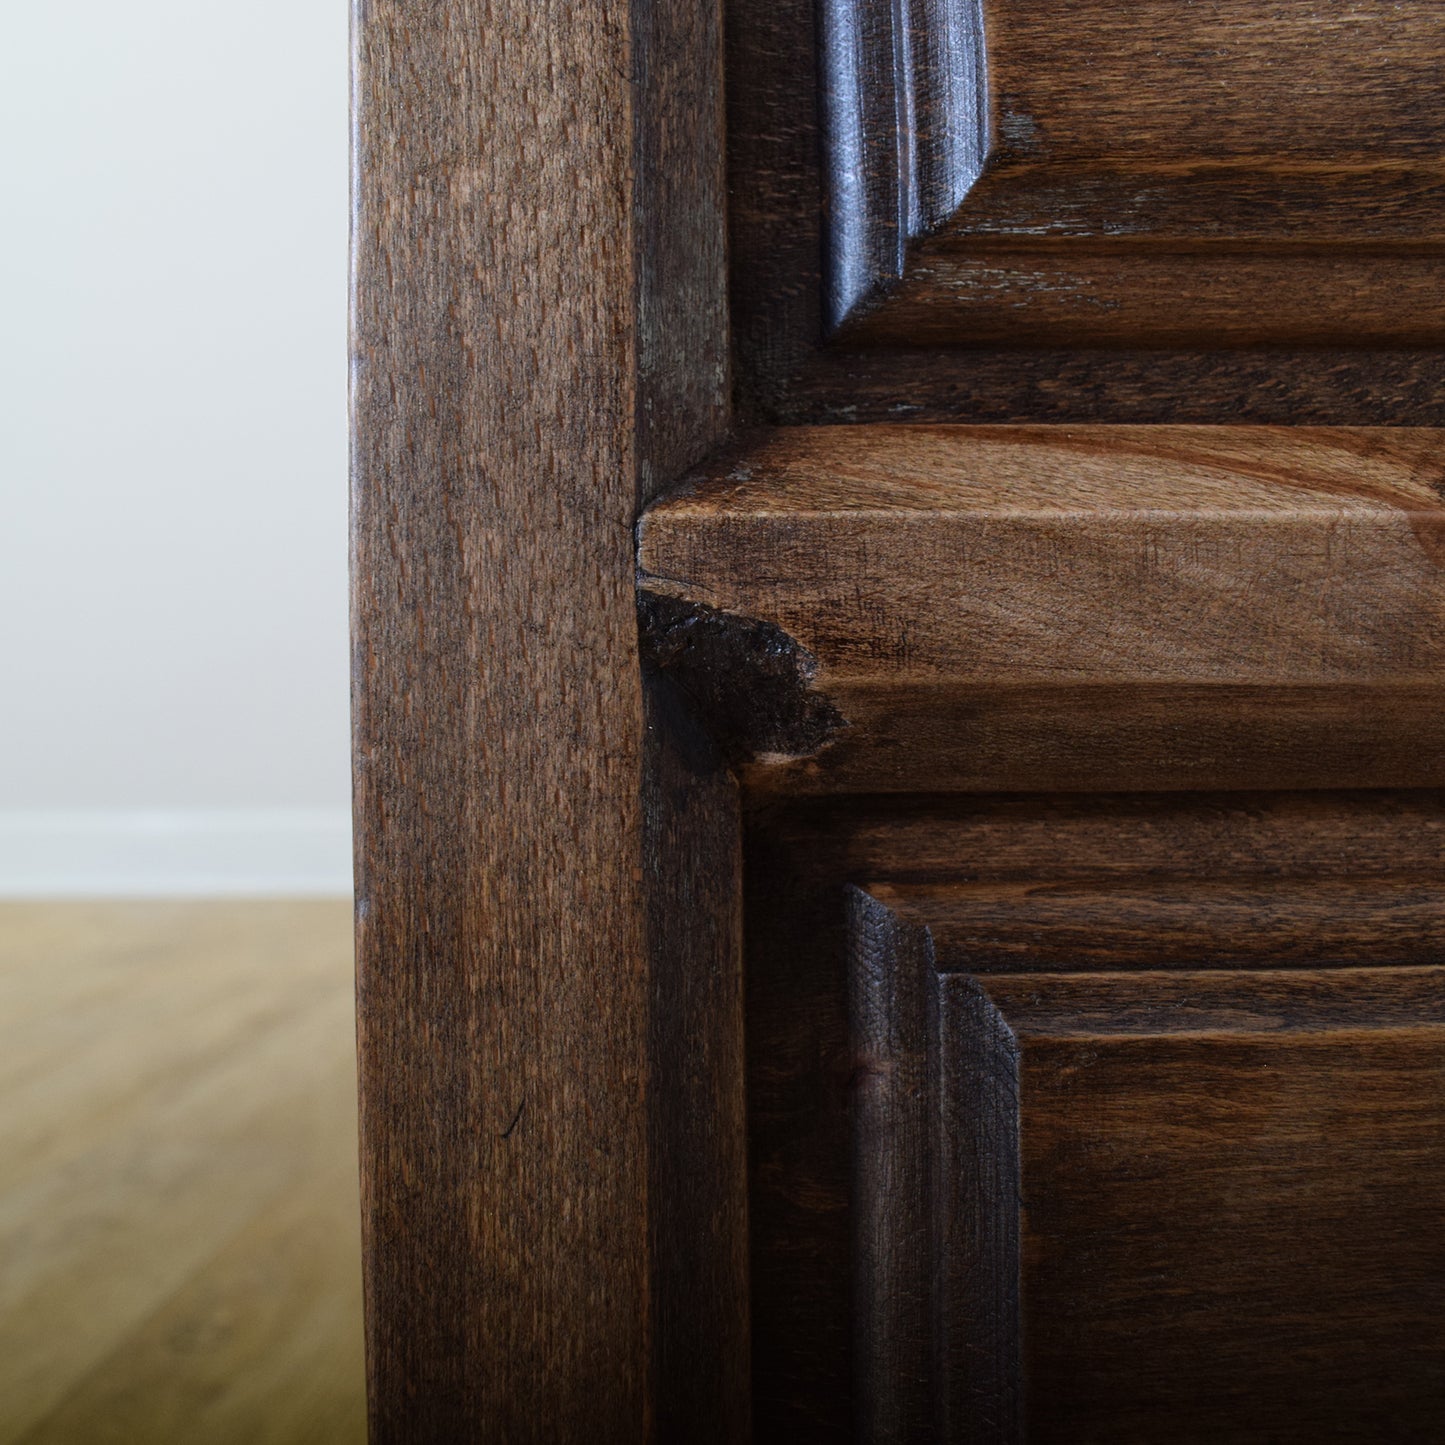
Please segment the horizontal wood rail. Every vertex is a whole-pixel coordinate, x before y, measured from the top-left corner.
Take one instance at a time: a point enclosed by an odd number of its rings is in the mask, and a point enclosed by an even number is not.
[[[881,426],[781,429],[709,468],[645,515],[639,528],[645,645],[710,717],[750,785],[803,791],[944,789],[1433,786],[1445,781],[1445,434],[1432,429]]]

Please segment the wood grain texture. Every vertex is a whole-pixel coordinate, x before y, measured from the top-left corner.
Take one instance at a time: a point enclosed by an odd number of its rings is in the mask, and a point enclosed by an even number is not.
[[[483,7],[369,3],[360,13],[355,510],[358,966],[371,1431],[377,1441],[472,1439],[485,1419],[495,1438],[568,1438],[639,1430],[648,1388],[644,967],[640,884],[641,705],[620,593],[635,472],[630,172],[624,39],[595,7],[550,5],[521,16]],[[579,235],[591,254],[585,274],[571,264]]]
[[[1163,347],[913,348],[861,346],[818,350],[764,394],[761,382],[744,395],[755,419],[789,425],[917,422],[1280,425],[1347,425],[1438,426],[1445,422],[1444,373],[1437,351],[1364,348],[1193,350]]]
[[[747,772],[755,787],[778,790],[825,791],[835,788],[900,792],[937,788],[979,791],[1328,787],[1342,785],[1392,787],[1431,784],[1440,777],[1441,713],[1438,690],[1430,685],[1382,688],[1343,686],[1268,688],[1222,684],[1192,687],[1130,685],[906,688],[862,688],[848,699],[848,722],[825,753],[798,761],[772,760]]]
[[[937,974],[927,929],[889,918],[873,897],[853,891],[850,902],[850,1032],[854,1057],[853,1158],[855,1366],[859,1398],[873,1407],[860,1419],[856,1439],[867,1442],[1023,1440],[1018,1209],[1001,1205],[1020,1196],[1018,1041],[986,995]],[[878,1156],[894,1165],[885,1173],[869,1165]]]
[[[1445,501],[1445,451],[1434,429],[952,428],[783,429],[724,459],[643,518],[640,554],[645,589],[784,636],[808,661],[805,687],[851,724],[808,746],[774,742],[743,769],[754,787],[885,789],[1432,784],[1445,777],[1439,678],[1445,674]],[[682,651],[673,665],[686,688],[689,667],[717,670],[720,654]],[[736,694],[748,694],[749,658],[742,648],[730,660]]]
[[[924,1437],[932,1428],[934,1280],[926,1248],[933,1206],[928,1081],[938,1062],[927,1054],[937,1000],[929,981],[936,978],[927,929],[911,924],[873,896],[854,889],[847,898],[849,911],[847,976],[850,1043],[854,1060],[850,1200],[852,1208],[853,1372],[856,1382],[855,1436],[879,1444]],[[890,1361],[890,1369],[876,1368],[878,1360]]]
[[[1409,963],[1429,955],[1438,945],[1445,916],[1439,877],[1344,878],[1198,877],[1171,880],[1109,877],[996,880],[947,884],[879,884],[873,889],[876,900],[902,919],[925,918],[941,968],[1016,972],[1163,967],[1176,957],[1212,967],[1257,967],[1296,962],[1314,967]]]
[[[1304,908],[1286,959],[1337,1000],[1317,1017],[1345,1040],[1352,1020],[1351,987],[1381,1025],[1408,1027],[1438,1007],[1438,981],[1365,990],[1358,965],[1331,986],[1319,965],[1337,965],[1347,896],[1367,900],[1348,943],[1355,958],[1415,970],[1438,959],[1438,930],[1428,930],[1428,912],[1445,894],[1445,796],[1441,793],[1336,792],[1068,796],[753,798],[745,835],[748,956],[748,1032],[756,1432],[761,1441],[849,1437],[856,1419],[874,1419],[928,1373],[911,1359],[884,1380],[865,1383],[855,1370],[856,1328],[908,1339],[907,1298],[918,1298],[929,1269],[907,1254],[916,1201],[897,1200],[855,1215],[853,1190],[860,1175],[918,1182],[926,1166],[882,1144],[864,1160],[853,1152],[853,1129],[874,1105],[911,1099],[907,1061],[880,1071],[850,1045],[849,996],[866,982],[849,968],[870,956],[887,992],[886,956],[850,930],[850,883],[864,886],[893,931],[893,951],[908,947],[946,972],[976,968],[975,945],[1023,938],[1035,896],[1066,887],[1087,917],[1103,918],[1109,894],[1153,895],[1164,930],[1136,915],[1137,931],[1123,919],[1079,964],[1111,970],[1122,996],[1142,972],[1161,1000],[1169,997],[1162,971],[1213,957],[1244,934],[1227,901],[1233,897],[1334,891],[1342,909]],[[1018,982],[1008,1006],[1021,1009],[1042,976],[1063,1002],[1047,1019],[1051,1029],[1080,998],[1063,992],[1089,973],[1063,971],[1064,938],[1043,928],[1040,943],[1054,971],[1027,973],[1013,944],[993,957]],[[894,1261],[874,1261],[902,1292],[877,1300],[879,1314],[855,1314],[850,1262],[859,1237],[879,1238],[892,1218]],[[876,1022],[879,1037],[918,1042],[915,1013]],[[974,936],[956,904],[969,891],[992,900]],[[1280,975],[1262,948],[1250,956],[1236,946],[1232,962]],[[1398,934],[1386,896],[1419,919]],[[1021,903],[1017,932],[999,925],[1010,898]],[[1170,1007],[1200,988],[1197,970]],[[1233,1028],[1243,1016],[1235,999],[1226,1022]],[[922,1124],[900,1121],[904,1141]],[[1060,1320],[1073,1319],[1074,1305],[1058,1305]],[[1189,920],[1181,916],[1190,897],[1199,911]],[[1142,1211],[1161,1196],[1152,1184]],[[1394,1234],[1401,1251],[1418,1247]]]
[[[643,812],[648,779],[632,588],[632,524],[638,503],[715,442],[724,414],[717,16],[706,7],[660,3],[618,13],[591,0],[560,0],[521,11],[480,0],[362,0],[356,19],[357,208],[354,235],[354,642],[360,1036],[372,1439],[642,1439],[653,1422],[655,1327],[650,1266],[648,1064],[652,977],[646,923]]]
[[[818,7],[819,69],[824,168],[824,317],[832,328],[906,273],[912,241],[946,222],[969,193],[987,161],[990,136],[982,7],[976,0],[947,5],[935,0],[903,0],[890,7],[860,5],[854,0],[827,0]]]
[[[853,987],[857,1071],[865,1081],[915,1079],[855,1113],[854,1153],[923,1150],[885,1175],[855,1163],[856,1208],[867,1218],[927,1216],[887,1240],[894,1276],[929,1279],[926,1299],[870,1296],[872,1237],[855,1233],[861,1380],[910,1381],[910,1396],[865,1439],[960,1440],[1219,1440],[1408,1439],[1430,1434],[1445,1385],[1437,1308],[1445,1261],[1430,1220],[1444,1162],[1439,1071],[1445,1060],[1445,1008],[1441,968],[1192,971],[1187,947],[1167,956],[1179,971],[1029,975],[937,972],[926,924],[901,925],[873,900],[853,907],[854,955],[870,965]],[[950,1364],[948,1334],[957,1331],[970,1346]],[[888,1338],[872,1327],[880,1310],[894,1323]]]
[[[826,315],[852,342],[1193,345],[1202,349],[1263,344],[1436,344],[1442,332],[1435,301],[1445,228],[1437,114],[1426,100],[1445,40],[1436,6],[1372,2],[1324,19],[1313,7],[1228,0],[1204,12],[1167,3],[1043,5],[1004,0],[957,7],[898,6],[870,31],[868,7],[837,0],[819,42],[824,89]],[[857,32],[853,45],[833,44],[834,32]]]
[[[1433,255],[1442,241],[1442,174],[1434,156],[1376,156],[1374,162],[1339,150],[1286,159],[1251,154],[1157,153],[1150,159],[1094,155],[1057,158],[1003,150],[974,185],[965,203],[914,250],[918,257],[1013,246],[1042,255],[1116,245],[1121,252],[1188,251],[1201,261],[1218,252],[1263,256],[1291,248],[1307,258],[1337,257],[1347,246],[1397,255]],[[1134,119],[1149,122],[1155,106]]]
[[[1336,1031],[1317,1031],[1307,1013],[1275,1034],[1159,1034],[1131,1038],[1023,1040],[1025,1267],[1025,1376],[1039,1383],[1026,1400],[1032,1439],[1157,1440],[1163,1430],[1185,1442],[1413,1440],[1436,1434],[1445,1394],[1439,1302],[1445,1266],[1437,1223],[1442,1166],[1439,1072],[1445,1063],[1445,1033],[1436,1022],[1378,1026],[1363,1009]]]
[[[1440,301],[1445,255],[1423,250],[1397,252],[1356,239],[1331,251],[1314,244],[1252,252],[1237,243],[1185,251],[1110,244],[1054,242],[1035,246],[980,244],[966,250],[927,247],[911,260],[903,279],[872,307],[846,322],[846,338],[857,345],[1106,346],[1113,344],[1203,351],[1354,346],[1438,348],[1445,340],[1445,308]]]
[[[809,81],[817,74],[816,6],[764,4],[761,0],[723,0],[725,29],[730,321],[735,359],[735,399],[744,418],[768,414],[775,397],[821,339],[823,309],[820,152],[817,86]]]
[[[635,412],[638,495],[644,504],[657,496],[724,437],[731,423],[725,201],[722,16],[718,3],[687,3],[683,0],[637,0],[627,14],[632,90],[634,313],[638,398]]]
[[[365,1432],[350,904],[332,900],[5,901],[0,907],[0,1438],[7,1445],[182,1445],[200,1439],[234,1445],[361,1445]]]
[[[645,1429],[654,1441],[738,1445],[749,1438],[751,1410],[748,1296],[740,830],[736,784],[710,741],[657,677],[643,677],[642,870],[647,988],[649,1309],[651,1390]],[[637,374],[636,427],[637,503],[648,503],[722,440],[731,422],[727,302],[721,10],[717,4],[648,0],[629,11],[632,50]],[[575,1427],[596,1440],[595,1423],[579,1413]],[[533,1427],[547,1438],[548,1412]]]
[[[742,409],[757,422],[930,420],[1437,424],[1440,418],[1439,318],[1434,308],[1443,210],[1430,80],[1443,37],[1435,6],[1370,3],[1329,17],[1306,5],[1182,7],[1161,3],[897,5],[890,11],[842,0],[814,9],[730,0],[728,25],[734,322]],[[822,76],[818,99],[795,79],[816,65]]]
[[[1161,0],[1048,0],[984,0],[995,122],[1000,144],[1015,153],[1071,158],[1116,154],[1190,160],[1227,156],[1382,162],[1437,158],[1445,127],[1428,97],[1445,39],[1445,23],[1436,7],[1415,0],[1358,0],[1346,10],[1322,11],[1307,0],[1285,0],[1263,9],[1249,0],[1218,0],[1202,11]]]
[[[741,1442],[750,1438],[751,1405],[748,1312],[747,1157],[742,954],[741,827],[737,786],[712,742],[661,677],[644,675],[649,775],[644,821],[648,948],[653,973],[649,1017],[649,1220],[651,1244],[655,1438],[682,1442]]]

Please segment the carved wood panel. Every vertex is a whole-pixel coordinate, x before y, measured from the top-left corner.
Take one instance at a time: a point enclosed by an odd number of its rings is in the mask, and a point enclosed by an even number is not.
[[[1434,966],[1220,969],[1214,930],[1234,931],[1214,888],[1183,885],[1167,901],[1193,915],[1195,949],[1139,927],[1129,948],[1114,940],[1112,971],[992,973],[969,939],[938,947],[927,890],[913,888],[901,918],[875,896],[855,897],[850,964],[854,1059],[854,1264],[859,1438],[876,1441],[1293,1441],[1427,1438],[1445,1410],[1445,1325],[1439,1306],[1445,1247],[1434,1221],[1445,1178],[1445,972]],[[1291,934],[1296,953],[1310,948],[1303,914]],[[1344,955],[1358,962],[1374,951],[1363,939]],[[1027,885],[1006,891],[1030,913]]]
[[[1434,1222],[1445,1183],[1445,991],[1439,948],[1445,797],[1438,793],[803,799],[754,804],[746,829],[755,1411],[759,1440],[1429,1440],[1445,1403],[1445,1258]]]
[[[1434,423],[1439,417],[1438,347],[1445,333],[1438,278],[1445,228],[1439,87],[1445,20],[1426,0],[1377,0],[1325,11],[1307,0],[1059,3],[827,0],[818,7],[730,0],[729,69],[734,314],[746,407],[762,419],[791,422],[905,419]]]
[[[1140,342],[1214,347],[1267,344],[1439,344],[1445,319],[1436,278],[1445,234],[1444,131],[1434,99],[1445,41],[1445,19],[1436,5],[1373,0],[1333,12],[1300,0],[1263,7],[1254,0],[1220,0],[1203,8],[1160,1],[1075,3],[973,0],[960,4],[831,0],[820,9],[826,326],[857,342],[1061,344]]]
[[[952,0],[770,0],[501,8],[379,0],[357,16],[356,471],[358,903],[372,1432],[385,1441],[1056,1439],[1416,1440],[1440,1433],[1442,1034],[1439,943],[1445,862],[1445,398],[1439,82],[1445,19],[1427,0]]]

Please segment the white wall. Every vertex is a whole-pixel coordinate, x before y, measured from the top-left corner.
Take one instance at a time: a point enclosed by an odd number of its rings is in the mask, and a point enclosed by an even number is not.
[[[345,465],[346,9],[344,0],[131,0],[71,0],[71,4],[11,6],[0,56],[0,148],[4,154],[0,273],[4,277],[0,563],[0,892],[304,890],[347,887]]]

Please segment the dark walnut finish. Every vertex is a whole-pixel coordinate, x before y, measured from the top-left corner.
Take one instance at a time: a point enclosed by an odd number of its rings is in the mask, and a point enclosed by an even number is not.
[[[639,506],[719,442],[728,418],[718,14],[701,5],[657,3],[620,15],[590,0],[511,6],[455,0],[367,0],[355,13],[356,214],[354,227],[353,530],[358,999],[371,1440],[389,1442],[745,1439],[749,1403],[736,792],[703,739],[666,728],[666,702],[644,699],[638,663],[631,528]]]
[[[1445,1390],[1445,1263],[1436,1226],[1445,1166],[1445,982],[1438,967],[1445,794],[1332,793],[770,800],[750,812],[747,834],[755,1407],[759,1439],[1211,1441],[1413,1440],[1435,1438]],[[1273,951],[1255,933],[1287,899],[1301,902],[1286,944]]]
[[[376,1442],[540,1441],[1414,1441],[1444,1438],[1445,1011],[1440,940],[1445,818],[1445,492],[1441,10],[1424,2],[892,0],[496,4],[370,0],[357,8],[353,487],[359,1040],[371,1426]]]
[[[1349,1440],[1429,1438],[1445,1411],[1445,1332],[1440,1296],[1445,1240],[1436,1226],[1445,1175],[1445,969],[1432,966],[1219,970],[1207,938],[1194,958],[1139,930],[1136,954],[1118,947],[1111,972],[986,973],[968,944],[945,950],[930,937],[928,897],[914,892],[904,925],[876,900],[858,896],[852,930],[856,1366],[863,1433],[876,1440]],[[1200,931],[1207,934],[1215,905],[1208,888],[1191,899]]]
[[[731,730],[742,777],[755,789],[889,791],[1327,786],[1337,782],[1413,787],[1445,783],[1445,445],[1437,430],[1132,427],[913,427],[784,428],[712,466],[644,516],[639,539],[647,641],[657,659],[717,719],[721,700],[740,714]],[[791,700],[776,676],[780,655],[792,659]]]
[[[729,65],[734,311],[748,401],[764,420],[1232,421],[1432,424],[1439,420],[1440,266],[1445,229],[1437,84],[1445,37],[1438,6],[1371,0],[1335,14],[1301,0],[1267,6],[1236,0],[1199,7],[1167,3],[903,0],[890,6],[827,0],[817,8],[730,0]],[[796,80],[814,63],[822,80],[816,100]]]
[[[1166,1],[967,0],[960,4],[902,3],[886,9],[851,0],[828,0],[821,8],[825,326],[861,343],[1008,344],[1123,342],[1221,347],[1267,344],[1439,344],[1444,316],[1435,279],[1445,238],[1444,129],[1431,98],[1445,46],[1445,19],[1435,6],[1374,0],[1333,14],[1311,4],[1221,0],[1204,11]]]

